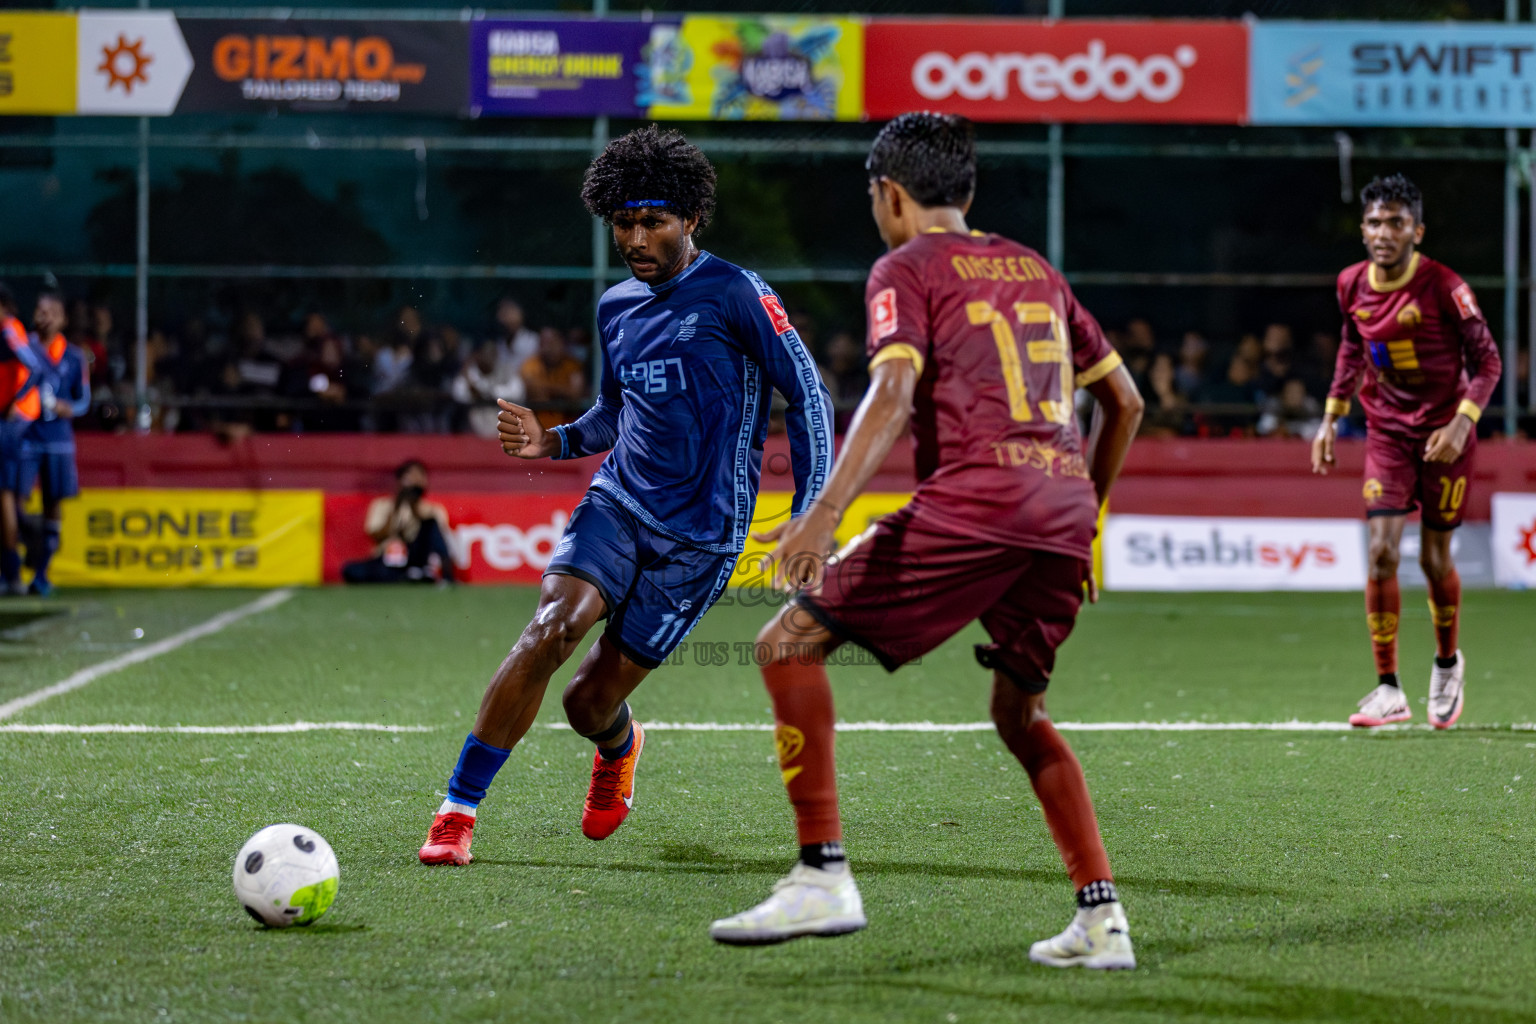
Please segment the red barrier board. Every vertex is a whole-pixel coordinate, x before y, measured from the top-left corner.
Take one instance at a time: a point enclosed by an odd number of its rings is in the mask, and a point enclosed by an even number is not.
[[[1244,124],[1248,115],[1248,30],[1242,23],[1207,21],[941,21],[878,19],[866,29],[865,107],[870,119],[887,119],[909,110],[933,110],[964,115],[972,120],[1002,122],[1056,121]]]
[[[458,576],[465,583],[538,583],[571,514],[584,492],[432,493],[429,498],[443,505],[448,513]],[[374,545],[363,530],[368,505],[378,494],[328,494],[325,499],[325,543],[323,555],[323,579],[327,582],[340,582],[343,563],[368,557],[374,553]]]

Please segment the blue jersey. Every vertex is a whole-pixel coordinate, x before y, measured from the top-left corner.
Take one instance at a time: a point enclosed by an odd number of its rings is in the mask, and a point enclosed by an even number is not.
[[[29,427],[26,438],[29,447],[42,454],[72,454],[75,449],[73,418],[83,415],[89,409],[90,395],[87,364],[83,352],[77,347],[66,343],[62,335],[57,335],[46,344],[33,336],[30,342],[42,368],[39,389],[42,393],[41,414]],[[70,416],[59,416],[56,406],[57,401],[70,405]]]
[[[789,401],[786,416],[796,488],[792,514],[804,513],[826,483],[833,462],[833,422],[830,396],[811,355],[790,323],[776,294],[755,274],[702,252],[686,270],[654,288],[633,278],[608,290],[599,302],[598,319],[605,356],[597,404],[573,424],[555,428],[561,442],[560,459],[611,451],[592,481],[656,533],[708,551],[735,554],[743,549],[755,504],[773,387]]]

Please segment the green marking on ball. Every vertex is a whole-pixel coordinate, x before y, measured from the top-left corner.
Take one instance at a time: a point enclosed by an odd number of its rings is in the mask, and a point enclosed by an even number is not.
[[[312,923],[326,913],[334,902],[338,887],[338,878],[329,878],[313,885],[304,887],[294,892],[290,900],[290,905],[303,908],[303,912],[294,920],[294,924],[305,925]]]

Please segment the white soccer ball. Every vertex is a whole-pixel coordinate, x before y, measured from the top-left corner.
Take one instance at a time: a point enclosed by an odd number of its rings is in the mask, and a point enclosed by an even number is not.
[[[339,866],[331,847],[326,840],[312,830],[293,824],[274,824],[260,830],[247,841],[236,856],[233,868],[233,884],[237,898],[249,915],[267,926],[279,928],[295,924],[308,926],[326,913],[335,899],[339,881]]]

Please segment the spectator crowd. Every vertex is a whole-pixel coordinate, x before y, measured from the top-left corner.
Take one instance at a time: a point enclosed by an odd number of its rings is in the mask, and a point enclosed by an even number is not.
[[[310,311],[292,330],[274,330],[272,322],[255,312],[242,314],[223,332],[211,331],[202,319],[189,319],[174,336],[156,328],[149,336],[148,397],[156,430],[268,431],[467,432],[494,438],[498,397],[537,407],[546,426],[570,421],[591,402],[594,340],[586,327],[531,326],[519,301],[508,296],[496,304],[492,328],[473,338],[450,324],[429,325],[415,307],[400,306],[382,331],[344,333],[334,329],[324,312]],[[1219,345],[1197,331],[1185,332],[1175,345],[1159,338],[1148,320],[1136,318],[1105,333],[1121,354],[1147,402],[1142,434],[1167,437],[1265,436],[1311,438],[1318,426],[1338,347],[1336,335],[1317,331],[1299,345],[1290,327],[1277,323]],[[72,302],[67,336],[89,354],[95,406],[85,428],[127,429],[134,404],[132,347],[106,306]],[[821,333],[811,317],[793,313],[791,318],[817,359],[837,410],[837,430],[845,431],[869,380],[860,326]],[[1518,367],[1523,395],[1528,367],[1523,358]]]

